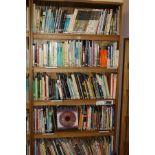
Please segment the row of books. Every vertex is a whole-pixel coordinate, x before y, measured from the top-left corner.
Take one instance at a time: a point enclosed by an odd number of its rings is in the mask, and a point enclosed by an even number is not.
[[[47,140],[35,140],[34,143],[34,155],[113,155],[113,137],[111,136],[105,136],[107,137],[89,138],[85,139],[79,138],[68,138]]]
[[[33,116],[34,114],[34,132],[37,133],[52,133],[54,130],[55,126],[54,122],[55,124],[55,121],[53,107],[45,107],[41,108],[35,108],[34,111]]]
[[[90,66],[96,67],[98,66],[108,68],[118,68],[119,50],[117,50],[117,42],[110,43],[104,42],[96,42],[88,40],[78,40],[58,41],[39,41],[35,40],[33,44],[33,66],[46,67],[64,67],[73,66],[71,67]]]
[[[56,74],[57,77],[54,77],[54,75],[50,75],[46,73],[35,73],[33,79],[33,99],[36,100],[53,100],[74,99],[98,99],[102,98],[106,99],[110,98],[115,99],[116,95],[116,90],[117,74],[112,73],[110,74],[103,74],[93,73],[90,75],[78,73],[73,73],[69,74],[59,73]]]
[[[37,32],[58,33],[74,33],[99,34],[103,34],[107,35],[112,34],[119,34],[119,23],[120,9],[119,7],[108,9],[100,9],[80,8],[59,7],[53,6],[39,6],[35,4],[33,4],[33,32]]]
[[[82,105],[84,106],[70,107],[44,107],[34,108],[34,132],[37,133],[53,133],[54,131],[61,130],[70,130],[74,129],[79,130],[94,130],[103,131],[112,130],[114,126],[114,110],[112,106],[104,106]]]

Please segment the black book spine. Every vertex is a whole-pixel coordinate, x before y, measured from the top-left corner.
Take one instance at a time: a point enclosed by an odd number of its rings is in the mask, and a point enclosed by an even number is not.
[[[82,93],[80,87],[80,85],[78,81],[77,74],[74,74],[77,86],[80,97],[81,99],[82,97]]]
[[[84,86],[84,82],[83,77],[81,73],[79,73],[79,76],[82,88],[83,92],[82,90],[84,98],[84,99],[87,98],[86,91]]]
[[[40,73],[37,73],[37,79],[38,91],[38,99],[40,99]]]
[[[77,78],[80,88],[81,94],[81,98],[85,98],[84,97],[82,86],[82,83],[80,81],[79,73],[76,74]]]
[[[67,81],[67,75],[64,74],[62,75],[64,80],[64,85],[66,92],[67,99],[68,97],[70,100],[71,97],[68,86]]]
[[[64,77],[63,79],[63,74],[60,74],[60,79],[62,86],[63,94],[64,94],[63,98],[67,99],[68,98],[67,95],[65,84]]]

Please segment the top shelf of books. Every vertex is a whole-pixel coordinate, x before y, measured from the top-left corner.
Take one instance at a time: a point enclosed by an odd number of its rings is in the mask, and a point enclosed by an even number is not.
[[[53,38],[64,39],[62,38],[68,39],[69,37],[72,39],[86,39],[90,40],[94,39],[101,40],[109,39],[113,39],[115,40],[119,38],[120,24],[120,6],[101,6],[98,8],[90,8],[94,6],[89,7],[89,5],[85,7],[74,5],[74,7],[68,6],[61,4],[54,4],[50,3],[44,4],[36,2],[37,3],[33,3],[33,23],[32,30],[34,34],[34,37],[45,37],[55,39]],[[41,33],[45,34],[43,35],[39,34]]]

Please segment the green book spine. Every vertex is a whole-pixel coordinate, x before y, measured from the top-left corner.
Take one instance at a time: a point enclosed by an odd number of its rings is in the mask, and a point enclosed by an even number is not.
[[[39,81],[40,83],[40,99],[43,99],[42,88],[42,79],[41,81],[42,77]]]
[[[101,76],[101,78],[103,82],[103,85],[105,86],[103,86],[105,94],[106,94],[105,98],[109,97],[108,96],[107,94],[107,90],[105,80],[103,76]]]
[[[36,99],[35,94],[35,79],[33,79],[33,99]]]
[[[35,77],[35,87],[34,85],[35,89],[35,98],[37,101],[38,97],[38,84],[37,77]]]

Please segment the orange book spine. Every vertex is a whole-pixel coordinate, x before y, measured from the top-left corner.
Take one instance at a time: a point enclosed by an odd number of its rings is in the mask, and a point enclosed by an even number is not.
[[[79,121],[79,129],[82,129],[82,108],[80,108],[80,112]]]
[[[107,62],[108,52],[105,48],[104,51],[102,48],[100,51],[100,60],[99,58],[100,62],[100,67],[107,67]]]

